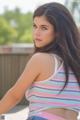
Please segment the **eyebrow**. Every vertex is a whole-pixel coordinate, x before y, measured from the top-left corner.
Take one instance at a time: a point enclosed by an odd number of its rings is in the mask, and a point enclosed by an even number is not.
[[[40,26],[45,27],[50,27],[47,25],[43,24]],[[36,25],[34,22],[33,25]]]
[[[40,25],[43,27],[48,27],[48,25]]]

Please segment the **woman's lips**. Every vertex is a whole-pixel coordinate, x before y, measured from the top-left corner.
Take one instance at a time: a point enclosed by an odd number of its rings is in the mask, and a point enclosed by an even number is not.
[[[35,39],[35,41],[43,41],[40,39]]]

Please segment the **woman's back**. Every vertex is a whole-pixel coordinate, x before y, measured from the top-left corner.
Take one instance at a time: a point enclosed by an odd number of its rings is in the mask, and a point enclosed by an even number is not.
[[[62,88],[64,84],[65,77],[63,65],[63,61],[59,57],[54,54],[46,54],[42,53],[40,54],[44,55],[42,66],[42,71],[41,75],[37,78],[30,89],[29,93],[27,97],[27,98],[30,102],[30,116],[33,115],[34,115],[41,111],[46,111],[50,112],[55,113],[62,116],[63,117],[65,117],[68,112],[69,115],[73,115],[73,116],[72,120],[76,120],[75,117],[77,115],[77,110],[78,112],[80,109],[80,93],[77,82],[71,70],[69,73],[69,82],[66,88],[59,94],[58,94]],[[72,110],[71,112],[69,111]],[[76,111],[76,112],[72,112],[75,111]]]

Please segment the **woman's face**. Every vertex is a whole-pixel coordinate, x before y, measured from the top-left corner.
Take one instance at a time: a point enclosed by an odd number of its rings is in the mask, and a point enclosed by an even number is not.
[[[38,16],[34,18],[33,23],[33,37],[34,43],[36,47],[43,47],[47,45],[54,40],[55,36],[55,32],[53,27],[52,24],[50,24],[47,20],[45,16]]]

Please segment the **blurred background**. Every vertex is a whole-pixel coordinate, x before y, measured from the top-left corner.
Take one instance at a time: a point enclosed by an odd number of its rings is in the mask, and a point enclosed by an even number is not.
[[[79,28],[80,24],[80,0],[0,0],[0,45],[8,45],[24,43],[30,43],[34,42],[32,40],[32,16],[33,12],[38,5],[39,7],[39,5],[47,2],[54,1],[59,2],[65,5],[70,11],[75,20],[76,23]]]

